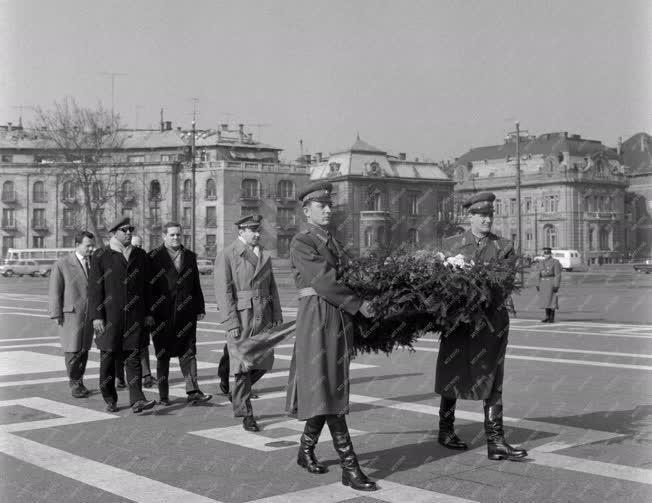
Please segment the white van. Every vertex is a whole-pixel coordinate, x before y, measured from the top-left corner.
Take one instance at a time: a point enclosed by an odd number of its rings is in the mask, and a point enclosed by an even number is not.
[[[574,269],[581,268],[583,267],[582,261],[578,251],[576,250],[564,250],[552,249],[552,256],[559,261],[561,265],[563,270],[570,271]]]

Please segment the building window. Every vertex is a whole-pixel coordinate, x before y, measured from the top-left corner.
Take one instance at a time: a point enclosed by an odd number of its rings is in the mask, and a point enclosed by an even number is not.
[[[206,236],[205,247],[205,252],[206,256],[210,257],[214,257],[216,254],[216,235],[214,234],[207,234]]]
[[[364,234],[364,245],[367,249],[368,248],[373,246],[373,229],[369,227],[365,229]]]
[[[33,228],[46,228],[45,209],[43,208],[34,208],[32,216],[32,224]]]
[[[408,196],[408,214],[411,216],[416,216],[418,213],[418,206],[419,194],[417,193],[409,193]]]
[[[531,249],[532,247],[533,234],[530,232],[526,232],[526,249]]]
[[[385,228],[384,226],[380,226],[377,230],[377,241],[379,245],[385,245],[386,241]]]
[[[75,220],[75,213],[74,209],[70,208],[63,208],[62,213],[63,220],[63,224],[64,228],[69,229],[74,228],[76,224]]]
[[[243,206],[241,208],[241,216],[253,215],[258,213],[258,211],[257,207]]]
[[[217,226],[217,221],[216,206],[207,206],[206,209],[206,219],[205,226],[208,228],[216,228]]]
[[[4,181],[2,189],[2,200],[3,202],[15,200],[14,182],[10,181]]]
[[[169,162],[171,161],[171,157],[170,154],[161,154],[160,158],[161,162]]]
[[[62,244],[63,248],[74,248],[74,236],[72,235],[64,235],[62,240]]]
[[[599,250],[611,250],[610,241],[610,230],[607,226],[600,228],[599,233]]]
[[[546,225],[544,228],[544,232],[545,246],[552,248],[557,248],[557,232],[555,226],[551,225]]]
[[[161,198],[161,188],[160,184],[158,180],[152,180],[150,183],[149,195],[149,199],[152,200],[160,200]]]
[[[184,234],[183,237],[183,246],[188,249],[190,249],[192,244],[191,241],[191,235],[187,234]]]
[[[287,180],[280,180],[277,185],[277,197],[287,199],[295,199],[295,186],[293,181]]]
[[[257,199],[260,197],[259,186],[258,180],[254,179],[244,179],[241,186],[242,190],[241,193],[242,197],[246,198],[250,198]]]
[[[33,248],[45,248],[45,244],[44,237],[42,236],[33,236]]]
[[[184,207],[183,210],[182,226],[185,228],[190,228],[192,224],[191,208],[189,207]]]
[[[94,219],[94,221],[96,229],[104,229],[105,227],[104,210],[103,208],[97,208],[95,212]]]
[[[549,196],[544,196],[544,211],[547,212],[557,212],[558,210],[559,196],[555,195],[547,195]]]
[[[62,194],[64,199],[75,199],[76,195],[76,190],[75,183],[71,180],[66,180],[63,185]]]
[[[513,198],[511,199],[510,200],[510,215],[514,216],[517,213],[516,200],[517,199]]]
[[[524,205],[526,214],[529,214],[532,210],[532,198],[530,197],[526,197],[524,201],[525,203]]]
[[[296,225],[296,214],[294,209],[288,208],[278,208],[277,218],[277,222],[279,226],[285,227],[292,226]]]
[[[160,216],[160,208],[157,206],[153,206],[149,208],[149,212],[150,226],[159,226],[161,225]]]
[[[192,183],[191,179],[186,179],[183,184],[183,190],[182,197],[184,201],[191,201],[192,199]]]
[[[131,155],[127,157],[128,162],[131,163],[141,163],[145,162],[145,156],[143,155]]]
[[[13,228],[16,226],[15,217],[15,208],[3,208],[2,213],[2,228]]]
[[[605,211],[613,211],[614,209],[614,201],[612,197],[611,196],[607,196],[606,201]]]
[[[47,201],[44,182],[40,181],[36,181],[33,185],[33,201],[37,203],[41,203]]]
[[[494,203],[494,212],[496,216],[501,216],[503,211],[502,202],[502,200],[498,199],[496,199]]]
[[[279,236],[277,240],[277,250],[278,256],[282,258],[289,257],[289,252],[291,237],[287,236]]]
[[[217,199],[217,190],[215,181],[213,178],[209,178],[206,182],[206,191],[205,195],[206,199],[210,200],[214,200]]]
[[[3,236],[2,241],[2,257],[6,257],[9,248],[15,248],[15,243],[14,236]]]
[[[417,229],[411,228],[412,229],[408,229],[408,242],[411,244],[415,245],[419,243],[419,233]]]
[[[122,183],[121,188],[121,194],[124,200],[125,199],[130,199],[134,197],[134,191],[132,182],[128,180],[126,180]]]
[[[92,183],[91,190],[91,200],[94,201],[99,201],[103,199],[103,186],[101,181],[95,181]]]
[[[382,211],[382,197],[380,191],[374,190],[368,194],[367,203],[367,211]],[[409,213],[412,214],[417,214],[415,213]]]
[[[9,154],[2,154],[1,158],[1,162],[6,163],[12,163],[13,161],[13,155]],[[4,254],[3,255],[4,257]]]
[[[589,250],[593,250],[595,249],[594,242],[595,236],[594,229],[589,227],[588,232],[588,248]]]

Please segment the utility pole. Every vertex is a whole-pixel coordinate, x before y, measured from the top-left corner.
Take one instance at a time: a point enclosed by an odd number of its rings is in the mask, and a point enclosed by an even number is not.
[[[196,182],[196,173],[195,150],[196,123],[193,117],[192,126],[191,149],[191,174],[192,196],[191,225],[191,248],[196,254],[196,192],[195,188]]]
[[[126,76],[126,73],[112,72],[101,72],[101,75],[108,76],[111,78],[111,110],[112,116],[114,115],[115,95],[115,77]]]
[[[508,133],[517,135],[515,144],[516,148],[516,194],[517,224],[517,234],[516,253],[520,256],[522,252],[522,222],[521,199],[521,183],[520,160],[520,125],[517,120],[515,124],[516,128],[515,132]],[[524,274],[521,266],[520,275],[520,282],[522,286],[524,283]],[[528,131],[522,131],[526,133]]]

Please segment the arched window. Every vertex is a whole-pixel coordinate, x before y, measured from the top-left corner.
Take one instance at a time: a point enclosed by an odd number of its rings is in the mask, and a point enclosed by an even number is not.
[[[373,246],[373,228],[369,227],[365,229],[364,235],[364,239],[365,247],[369,248]]]
[[[183,192],[182,196],[183,200],[190,201],[192,198],[192,183],[191,179],[186,179],[183,184]]]
[[[14,181],[4,181],[2,189],[2,201],[15,201]]]
[[[43,181],[36,181],[33,185],[33,202],[46,202],[45,186]]]
[[[291,199],[295,199],[295,186],[293,181],[287,180],[280,180],[277,185],[277,197],[282,198]]]
[[[68,180],[63,183],[63,185],[62,194],[65,199],[74,199],[76,195],[76,188],[74,183],[72,180]]]
[[[553,248],[557,248],[557,232],[555,226],[551,225],[546,225],[544,228],[544,236],[545,242],[547,247]]]
[[[606,199],[606,203],[605,210],[608,211],[613,211],[614,207],[614,202],[612,196],[607,196]]]
[[[152,200],[157,200],[161,199],[161,189],[160,184],[158,180],[152,180],[150,183],[149,195],[149,199]]]
[[[98,201],[102,199],[103,197],[103,186],[101,181],[95,181],[92,183],[91,190],[91,199],[94,201]]]
[[[206,199],[210,199],[212,200],[217,199],[217,190],[215,181],[213,178],[209,178],[206,182],[206,189],[205,193]]]
[[[368,194],[367,205],[367,211],[382,211],[382,198],[380,190],[373,190]]]
[[[611,248],[610,238],[611,230],[608,226],[602,226],[599,231],[599,250],[610,250]]]
[[[588,233],[588,244],[589,250],[594,250],[595,248],[594,243],[595,237],[595,233],[593,228],[589,228]]]
[[[242,182],[242,197],[249,198],[253,198],[258,199],[260,196],[259,185],[258,180],[254,179],[244,179]]]
[[[133,197],[134,193],[133,185],[131,181],[127,180],[126,180],[122,183],[121,190],[123,197]]]
[[[419,240],[419,234],[417,229],[412,228],[408,230],[408,242],[412,244],[418,244]]]
[[[385,228],[384,226],[380,226],[377,230],[377,240],[378,244],[383,245],[385,245],[386,241]]]

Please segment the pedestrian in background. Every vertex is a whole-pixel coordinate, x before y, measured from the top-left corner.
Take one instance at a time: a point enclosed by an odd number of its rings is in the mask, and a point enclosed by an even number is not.
[[[538,304],[540,308],[545,309],[545,317],[540,321],[544,323],[554,323],[555,319],[555,312],[558,308],[558,292],[561,284],[562,268],[561,263],[556,259],[552,257],[552,249],[544,246],[543,251],[545,259],[538,264],[537,275],[537,284],[536,288],[539,293],[538,298]]]
[[[49,284],[48,306],[49,316],[57,321],[59,338],[64,355],[72,397],[83,398],[90,396],[90,392],[83,383],[83,378],[93,338],[92,323],[88,316],[88,302],[87,291],[90,268],[90,257],[94,247],[94,235],[87,231],[81,231],[74,236],[75,251],[68,255],[57,260],[52,269]]]

